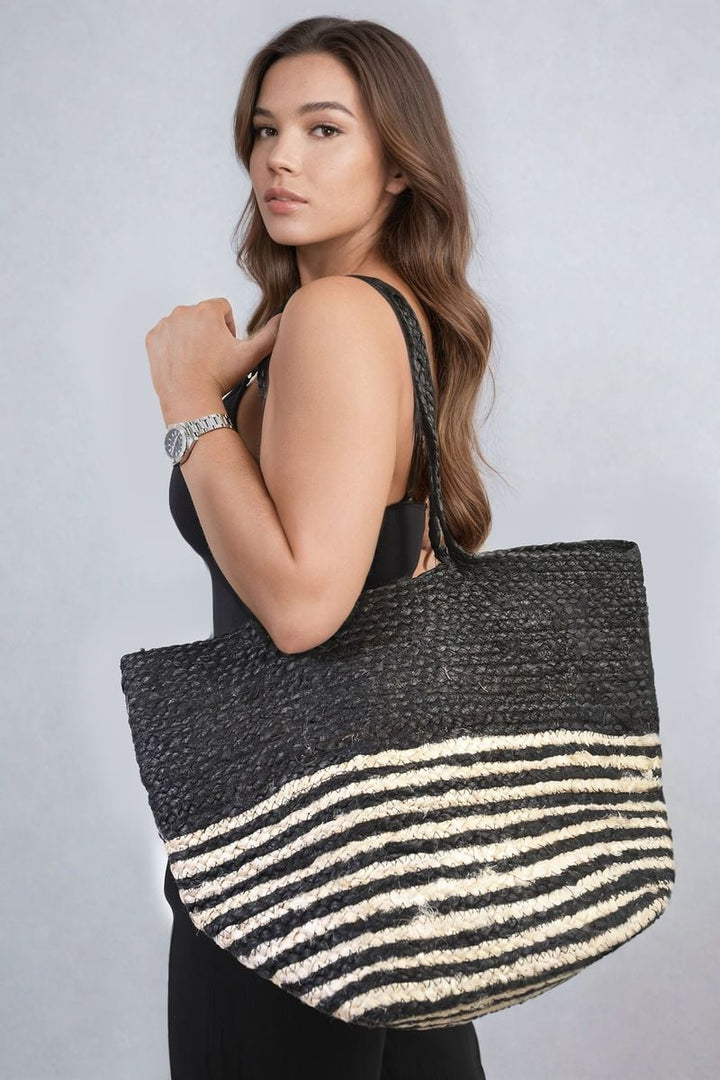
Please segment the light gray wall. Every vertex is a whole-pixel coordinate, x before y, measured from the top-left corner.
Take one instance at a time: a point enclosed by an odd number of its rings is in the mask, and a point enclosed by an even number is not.
[[[2,12],[3,227],[2,231],[3,611],[2,640],[2,1075],[18,1080],[150,1080],[167,1077],[165,997],[170,915],[162,894],[164,855],[136,769],[119,681],[118,657],[136,648],[202,638],[211,633],[210,580],[203,564],[178,535],[167,510],[168,465],[161,448],[163,426],[144,350],[144,333],[175,305],[225,294],[244,325],[254,293],[234,266],[229,237],[249,188],[231,153],[231,110],[248,57],[281,25],[323,10],[299,4],[99,3],[10,2]],[[718,568],[719,512],[718,369],[720,13],[717,3],[577,0],[347,4],[337,0],[330,13],[384,20],[418,46],[440,85],[466,173],[480,235],[471,277],[495,320],[498,398],[484,433],[485,451],[509,485],[489,479],[495,519],[489,547],[604,537],[635,539],[643,555],[663,741],[665,790],[675,837],[678,879],[668,912],[645,932],[559,989],[477,1022],[488,1080],[706,1079],[718,1071]]]

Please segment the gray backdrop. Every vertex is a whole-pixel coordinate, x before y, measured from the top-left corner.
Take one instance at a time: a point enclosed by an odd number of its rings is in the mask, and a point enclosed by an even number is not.
[[[508,484],[488,478],[496,518],[488,547],[603,537],[635,539],[643,554],[663,741],[665,790],[676,844],[677,885],[665,916],[618,951],[541,998],[476,1021],[488,1080],[707,1079],[718,1070],[718,645],[719,641],[718,234],[720,7],[693,0],[562,0],[329,5],[200,3],[5,1],[2,17],[3,225],[2,393],[3,451],[2,1027],[0,1073],[15,1080],[166,1080],[165,1012],[170,913],[162,894],[164,855],[137,772],[119,682],[118,657],[133,649],[206,637],[211,633],[210,579],[204,565],[179,536],[168,513],[164,429],[144,349],[145,332],[176,305],[225,294],[243,325],[255,292],[235,268],[229,237],[250,187],[233,160],[231,114],[248,57],[279,27],[306,15],[332,13],[383,20],[418,46],[438,81],[463,163],[478,226],[478,254],[469,274],[494,318],[498,398],[483,432],[485,450]]]

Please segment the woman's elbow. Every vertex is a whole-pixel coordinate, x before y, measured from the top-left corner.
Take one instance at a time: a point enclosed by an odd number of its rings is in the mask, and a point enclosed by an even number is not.
[[[304,652],[314,648],[331,638],[340,628],[347,619],[354,604],[339,606],[337,594],[333,596],[328,594],[326,582],[324,595],[316,592],[311,595],[306,594],[290,607],[286,604],[275,620],[271,635],[276,646],[282,653],[295,654]]]
[[[330,629],[315,623],[307,610],[298,612],[296,619],[285,617],[281,623],[276,624],[271,634],[274,643],[280,652],[287,654],[295,654],[305,652],[319,645],[333,635],[339,626]]]

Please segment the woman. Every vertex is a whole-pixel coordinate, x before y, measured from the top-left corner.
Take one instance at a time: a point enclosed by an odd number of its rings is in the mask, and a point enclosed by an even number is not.
[[[180,532],[206,562],[212,575],[214,635],[230,632],[255,616],[284,653],[301,652],[326,640],[341,627],[362,591],[398,578],[431,571],[436,562],[428,536],[428,484],[407,349],[394,302],[383,291],[383,282],[398,290],[423,333],[436,389],[443,495],[448,526],[461,546],[476,551],[490,533],[491,511],[477,468],[473,413],[491,347],[491,324],[485,309],[463,278],[470,251],[467,201],[437,89],[423,61],[405,40],[377,23],[328,17],[304,20],[286,29],[257,54],[249,66],[235,109],[234,134],[238,158],[248,170],[253,189],[237,261],[262,289],[262,299],[239,342],[230,305],[222,298],[176,309],[149,332],[146,341],[152,376],[166,426],[214,414],[227,424],[200,434],[188,450],[167,447],[174,460],[169,505]],[[473,1023],[426,1029],[370,1028],[343,1022],[314,1009],[240,963],[190,922],[168,865],[164,892],[174,914],[169,961],[168,1010],[170,1062],[173,1080],[356,1077],[363,1080],[477,1080],[484,1077]]]

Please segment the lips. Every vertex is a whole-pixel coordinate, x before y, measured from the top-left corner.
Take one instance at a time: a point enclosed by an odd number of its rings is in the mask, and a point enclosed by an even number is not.
[[[273,187],[266,189],[264,196],[266,202],[276,199],[283,201],[290,201],[305,202],[306,200],[298,194],[288,189]]]

